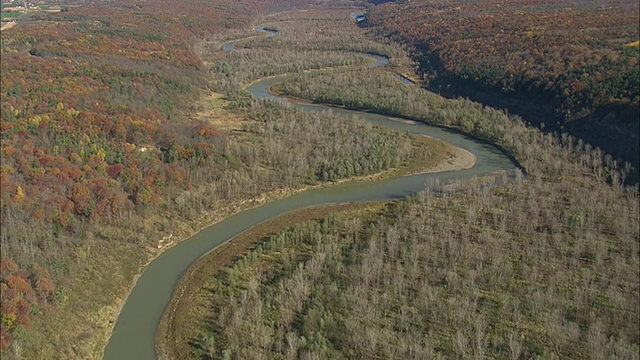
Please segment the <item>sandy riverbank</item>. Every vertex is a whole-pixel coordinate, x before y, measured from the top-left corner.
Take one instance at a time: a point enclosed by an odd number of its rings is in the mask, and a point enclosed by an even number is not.
[[[5,24],[0,27],[0,31],[2,31],[10,28],[16,25],[17,23],[16,21],[12,21]]]
[[[184,356],[189,351],[183,340],[185,336],[193,335],[193,319],[204,315],[199,313],[198,301],[194,296],[201,287],[204,281],[211,278],[216,272],[224,268],[234,258],[245,252],[254,246],[256,242],[290,225],[304,221],[323,218],[334,212],[347,213],[352,213],[364,211],[379,211],[386,202],[377,202],[373,203],[353,203],[328,205],[304,209],[283,215],[260,224],[242,233],[230,241],[206,254],[192,265],[175,287],[174,295],[161,321],[156,340],[156,348],[160,359],[167,359]],[[468,151],[432,137],[425,136],[423,139],[434,151],[433,157],[438,161],[430,162],[403,174],[408,175],[418,173],[431,173],[461,170],[472,167],[476,161],[476,156]],[[367,181],[372,181],[386,175],[386,172],[357,179]],[[345,181],[354,181],[354,179],[345,179]]]
[[[474,166],[477,160],[475,155],[467,150],[444,142],[437,139],[431,138],[433,140],[442,143],[445,148],[444,153],[445,159],[432,166],[425,169],[424,173],[435,173],[449,171],[455,171],[468,169]]]

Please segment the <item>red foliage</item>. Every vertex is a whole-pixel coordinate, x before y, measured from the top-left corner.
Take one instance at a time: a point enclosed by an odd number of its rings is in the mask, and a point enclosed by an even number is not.
[[[58,236],[75,234],[80,226],[89,226],[95,223],[115,223],[122,214],[137,210],[178,189],[189,188],[196,178],[185,170],[219,155],[216,151],[226,140],[211,124],[176,121],[177,106],[197,94],[200,84],[202,63],[191,49],[198,38],[234,26],[244,26],[250,23],[252,12],[282,1],[230,0],[174,2],[151,0],[140,3],[127,0],[117,0],[107,6],[93,4],[75,7],[56,14],[35,14],[12,30],[2,33],[2,61],[0,65],[0,129],[2,160],[0,171],[0,224],[17,223],[23,228],[32,229],[41,252],[35,256],[45,264],[55,252],[57,257],[69,249],[55,243]],[[27,326],[34,304],[54,302],[55,285],[60,279],[51,279],[47,269],[18,254],[4,254],[20,264],[1,258],[2,313],[0,347],[6,349],[17,326]]]
[[[32,310],[35,305],[51,300],[55,289],[47,270],[36,264],[33,268],[34,275],[32,279],[26,276],[25,272],[19,269],[18,265],[9,259],[5,258],[0,258],[0,349],[5,350],[10,344],[12,339],[11,334],[17,327],[21,326],[29,328],[31,322]]]
[[[0,350],[6,350],[9,346],[13,340],[10,331],[8,330],[4,324],[0,324]]]
[[[578,113],[584,114],[613,101],[629,104],[639,104],[639,54],[637,46],[629,45],[638,41],[638,1],[618,0],[603,3],[595,2],[555,0],[545,1],[536,0],[510,1],[469,0],[465,1],[410,1],[395,3],[390,2],[373,8],[367,19],[369,24],[381,27],[424,50],[421,61],[425,70],[454,75],[459,80],[481,88],[488,88],[508,93],[521,92],[553,102],[570,117]]]

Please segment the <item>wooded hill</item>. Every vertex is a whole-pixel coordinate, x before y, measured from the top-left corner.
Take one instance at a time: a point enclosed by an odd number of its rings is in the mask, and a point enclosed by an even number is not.
[[[638,107],[640,89],[638,21],[638,1],[618,0],[604,3],[575,0],[529,1],[417,1],[390,2],[372,7],[368,14],[366,24],[384,35],[415,46],[414,56],[430,88],[447,96],[464,96],[495,107],[507,108],[531,123],[554,130],[563,129],[617,157],[638,165],[639,118]]]
[[[265,238],[256,230],[254,249],[230,260],[222,270],[215,252],[200,259],[194,270],[183,278],[177,304],[169,312],[179,330],[160,340],[175,358],[281,359],[354,358],[358,359],[545,358],[637,358],[640,341],[639,325],[638,188],[622,186],[628,168],[620,170],[610,156],[566,135],[556,136],[524,124],[520,118],[466,99],[447,99],[401,80],[387,69],[339,69],[297,74],[273,89],[303,100],[366,110],[453,128],[499,146],[513,156],[526,172],[526,176],[499,174],[454,184],[428,183],[426,191],[410,199],[388,205],[384,212],[330,216],[322,221],[301,223]]]
[[[253,36],[250,20],[282,2],[264,3],[218,1],[214,4],[202,2],[120,1],[69,8],[67,12],[26,15],[16,27],[2,32],[1,100],[0,233],[2,256],[0,272],[1,302],[0,341],[3,358],[86,358],[100,354],[119,305],[140,268],[159,252],[165,238],[182,239],[210,222],[250,204],[246,201],[277,188],[301,187],[319,181],[380,171],[412,158],[411,142],[407,137],[360,123],[339,121],[327,115],[309,115],[251,99],[246,93],[212,94],[208,88],[216,75],[202,62],[195,50],[201,40],[235,28],[235,36]],[[200,109],[213,108],[218,123],[240,121],[234,132],[214,126],[211,117],[197,115]],[[327,66],[326,60],[315,58],[314,66]],[[291,161],[304,152],[304,162]],[[311,127],[303,128],[292,125],[302,122]],[[304,60],[301,72],[312,62]],[[217,96],[216,103],[202,99]],[[360,161],[359,167],[346,165]],[[346,166],[354,171],[339,170]]]
[[[232,25],[245,25],[249,18],[246,8],[229,3],[227,14],[214,6],[200,12],[181,7],[174,15],[160,2],[147,2],[144,9],[122,2],[112,6],[91,5],[71,8],[68,12],[34,15],[15,28],[2,33],[1,92],[2,140],[1,188],[2,224],[2,303],[1,346],[5,351],[20,327],[29,328],[31,316],[48,312],[49,306],[65,300],[64,286],[78,255],[78,249],[88,236],[85,223],[114,223],[138,209],[154,205],[173,189],[188,188],[185,170],[189,163],[205,162],[218,155],[225,138],[205,122],[178,125],[179,134],[170,129],[168,120],[175,115],[180,103],[197,94],[197,72],[202,64],[190,49],[197,35],[224,28],[224,17],[234,18]],[[200,18],[186,17],[178,11],[203,14]]]

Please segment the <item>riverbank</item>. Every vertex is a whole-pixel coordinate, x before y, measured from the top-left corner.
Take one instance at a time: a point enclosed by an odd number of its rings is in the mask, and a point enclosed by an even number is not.
[[[188,340],[193,337],[198,328],[199,321],[205,316],[206,309],[202,308],[203,304],[197,296],[198,292],[205,288],[208,281],[235,258],[253,247],[263,239],[286,227],[305,221],[325,218],[332,213],[376,213],[388,202],[374,202],[372,203],[351,203],[320,206],[293,212],[262,223],[239,235],[223,245],[214,249],[197,260],[182,277],[175,288],[173,297],[162,318],[156,339],[156,349],[160,359],[175,359],[184,358],[189,352]],[[464,149],[456,147],[434,138],[424,137],[420,140],[434,149],[432,155],[438,160],[395,171],[402,172],[406,175],[464,170],[472,167],[476,161],[475,155]],[[378,180],[391,174],[387,172],[359,178],[359,181],[369,181]],[[353,181],[355,179],[348,179],[340,182]],[[401,176],[397,172],[393,176]]]
[[[167,308],[159,326],[156,341],[156,351],[160,360],[177,359],[185,359],[190,352],[189,339],[194,338],[203,319],[210,315],[203,303],[201,293],[205,291],[208,283],[216,273],[230,264],[233,259],[254,247],[258,243],[265,238],[276,233],[282,229],[300,222],[321,219],[333,213],[354,213],[362,214],[367,212],[374,213],[384,206],[385,202],[354,203],[327,205],[293,212],[260,224],[241,234],[222,246],[216,248],[195,262],[182,277],[175,289],[173,299]]]
[[[18,23],[15,21],[11,21],[6,23],[0,27],[0,31],[1,31],[12,28],[12,27],[16,25]]]
[[[341,189],[347,188],[354,189],[354,187],[342,186],[336,186],[336,190],[321,192],[322,196],[315,196],[322,201],[304,198],[303,206],[287,207],[291,209],[301,208],[312,203],[362,201],[369,201],[377,199],[392,199],[411,194],[423,189],[426,177],[421,176],[413,177],[403,177],[403,175],[418,174],[433,172],[452,172],[443,176],[443,181],[458,179],[458,175],[452,170],[470,169],[476,162],[476,158],[470,152],[455,148],[443,141],[424,136],[413,137],[412,146],[424,147],[429,148],[431,153],[424,162],[417,162],[405,163],[402,168],[370,175],[303,187],[299,189],[292,189],[276,190],[276,196],[263,196],[256,200],[251,200],[244,209],[257,208],[259,204],[265,203],[276,198],[283,198],[302,191],[321,188],[349,183],[367,184],[370,182],[375,186],[361,185],[359,189],[366,189],[366,191],[346,191],[344,197]],[[479,151],[484,157],[482,165],[472,171],[463,172],[463,178],[469,178],[478,174],[483,174],[503,168],[502,166],[510,167],[514,164],[507,161],[487,146],[475,142],[463,136],[437,128],[433,128],[420,124],[405,126],[405,121],[395,121],[385,116],[378,117],[382,118],[371,122],[386,127],[390,127],[399,131],[416,132],[420,134],[430,134],[434,132],[445,139],[452,139],[454,143]],[[182,254],[182,249],[193,247],[200,249],[205,238],[211,239],[215,233],[216,241],[225,242],[234,236],[226,237],[221,233],[226,233],[230,229],[245,229],[246,223],[256,224],[253,209],[250,215],[239,214],[248,216],[252,220],[237,220],[242,221],[242,225],[236,224],[236,220],[229,221],[229,217],[218,225],[206,230],[207,234],[199,235],[200,240],[189,241],[186,245],[175,251],[171,250],[171,254],[167,254],[161,262],[153,262],[144,273],[149,273],[152,268],[165,268],[170,260],[183,255],[176,255],[176,251]],[[162,292],[161,298],[168,290],[167,301],[171,300],[171,292],[179,278],[173,280],[164,275],[161,280],[166,284],[160,284],[156,279],[147,281],[143,292],[148,300],[161,299],[155,295],[148,295],[147,291],[150,290]],[[127,319],[127,325],[122,325],[121,329],[127,329],[126,333],[154,334],[148,327],[156,320],[131,320],[138,318],[132,314],[140,311],[132,309],[128,314],[122,313],[122,317]],[[182,265],[186,269],[203,254],[214,246],[208,240],[206,250],[197,250],[191,251],[189,257],[197,256]],[[122,332],[116,331],[116,337],[123,338],[127,344],[138,343],[147,343],[140,339],[133,340],[129,335],[122,335]],[[127,298],[127,302],[136,303],[129,306],[137,308],[141,305],[145,307],[145,311],[149,310],[149,301],[131,301]],[[113,346],[121,351],[133,351],[133,346],[124,345],[123,341],[118,341],[123,346]],[[162,255],[171,248],[177,247],[178,241],[164,244]],[[135,323],[147,325],[144,331],[132,330],[131,325],[135,325]],[[145,349],[141,350],[147,357],[154,353],[143,345]],[[161,304],[162,308],[158,312],[158,322],[162,316],[165,305]],[[169,275],[178,277],[185,270],[179,270]],[[368,118],[378,116],[363,113]],[[397,124],[403,124],[406,128],[400,129]],[[204,229],[214,222],[206,224],[202,224]],[[269,211],[266,206],[259,210]],[[384,180],[393,178],[393,182]],[[259,219],[268,219],[261,215]],[[174,234],[175,239],[183,240],[183,237],[176,238]],[[243,218],[239,216],[233,218],[238,219]],[[199,242],[201,245],[192,245]],[[314,195],[320,193],[314,191]],[[155,289],[159,286],[163,289]],[[164,299],[157,302],[162,303]],[[159,255],[157,260],[161,260]],[[141,282],[145,282],[142,277]]]
[[[324,183],[292,189],[284,188],[261,194],[253,198],[203,215],[201,219],[208,219],[190,224],[183,224],[176,233],[161,240],[161,246],[154,250],[154,255],[142,266],[127,293],[118,303],[120,304],[116,311],[107,309],[102,313],[108,320],[110,327],[105,339],[110,337],[117,318],[128,296],[146,267],[165,251],[205,229],[232,215],[261,205],[268,202],[288,197],[301,192],[351,182],[374,181],[394,177],[407,176],[425,173],[434,173],[450,171],[457,171],[473,167],[477,160],[475,155],[467,150],[453,146],[443,141],[427,136],[421,136],[416,139],[416,146],[424,146],[430,149],[430,156],[427,161],[415,163],[400,168],[365,176],[343,179],[330,183]],[[176,315],[179,319],[189,313],[184,313],[189,307],[181,302],[185,296],[181,288],[197,288],[197,277],[193,276],[197,268],[208,264],[216,269],[222,269],[232,257],[225,258],[233,249],[235,255],[241,254],[266,235],[259,236],[261,229],[270,229],[274,226],[279,229],[294,223],[308,220],[321,218],[332,212],[340,212],[357,208],[367,208],[367,205],[347,204],[338,204],[303,210],[261,224],[258,228],[247,231],[223,246],[213,250],[195,263],[186,276],[180,282],[176,288],[175,295],[163,318],[158,333],[158,339],[167,338],[171,328],[167,326],[173,322]],[[296,219],[288,223],[286,219]],[[190,301],[187,294],[186,302]],[[224,257],[227,262],[221,262]]]
[[[353,182],[361,182],[374,181],[394,177],[406,176],[423,173],[430,173],[459,170],[472,167],[475,163],[475,156],[466,150],[456,147],[437,139],[425,136],[416,137],[415,146],[427,147],[430,151],[430,156],[427,161],[408,164],[400,168],[369,175],[338,180],[333,182],[322,183],[294,188],[282,188],[260,194],[251,199],[244,200],[204,214],[197,221],[179,224],[171,236],[163,238],[160,242],[161,246],[149,249],[151,255],[145,263],[140,267],[136,277],[132,281],[125,295],[119,299],[117,307],[104,307],[100,314],[100,322],[109,325],[104,334],[104,344],[98,348],[103,349],[112,333],[117,319],[129,295],[137,283],[144,270],[155,260],[166,251],[203,230],[233,215],[259,206],[263,204],[285,198],[303,192]],[[95,358],[102,358],[101,354]]]

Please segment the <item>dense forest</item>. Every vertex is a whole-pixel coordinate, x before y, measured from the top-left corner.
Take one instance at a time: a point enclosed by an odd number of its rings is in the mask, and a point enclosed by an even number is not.
[[[562,129],[638,167],[640,72],[640,53],[638,33],[638,2],[626,0],[599,2],[574,0],[530,1],[495,1],[483,0],[454,2],[444,1],[410,1],[390,2],[372,8],[368,13],[366,24],[378,32],[413,46],[415,59],[430,88],[448,96],[464,96],[490,105],[508,109],[533,124],[557,131]]]
[[[636,358],[639,350],[638,309],[640,305],[639,270],[638,188],[622,185],[631,168],[619,168],[611,156],[565,134],[558,137],[528,126],[519,118],[465,99],[449,100],[405,82],[385,69],[337,69],[296,75],[271,90],[299,99],[373,111],[453,128],[493,143],[513,155],[527,173],[509,180],[504,174],[457,184],[429,183],[426,190],[413,198],[393,203],[377,213],[334,215],[320,221],[305,222],[268,237],[256,237],[254,247],[217,272],[207,272],[207,256],[199,261],[194,273],[182,280],[191,290],[174,304],[172,317],[181,328],[165,339],[173,358],[257,358],[306,359],[329,358],[569,358]],[[180,302],[190,305],[181,310]]]
[[[379,172],[425,160],[433,155],[412,137],[353,120],[338,119],[329,114],[307,114],[278,103],[253,99],[244,88],[259,78],[288,73],[306,74],[279,88],[291,96],[378,111],[453,127],[503,147],[525,167],[527,179],[507,186],[462,186],[450,194],[438,184],[438,198],[430,194],[392,206],[377,219],[330,220],[306,226],[315,240],[330,235],[331,241],[306,244],[303,256],[292,254],[282,272],[282,290],[302,286],[299,304],[282,303],[272,309],[256,332],[265,336],[252,347],[236,342],[237,332],[246,328],[244,300],[218,318],[230,333],[203,332],[192,352],[196,358],[226,351],[233,356],[276,353],[338,355],[353,344],[351,356],[421,354],[398,335],[430,332],[401,320],[427,308],[408,302],[420,280],[427,283],[431,301],[445,307],[432,324],[445,322],[461,333],[439,333],[432,350],[443,355],[506,354],[504,336],[513,337],[513,353],[539,355],[582,349],[585,344],[622,357],[638,348],[637,322],[628,320],[638,309],[637,190],[619,185],[630,172],[587,144],[526,128],[519,120],[467,100],[447,100],[399,82],[391,74],[363,72],[368,65],[364,52],[390,56],[393,67],[406,69],[412,65],[404,49],[390,38],[385,42],[373,41],[353,25],[348,10],[314,12],[313,20],[295,25],[310,14],[302,11],[285,17],[269,16],[268,12],[304,5],[296,0],[184,2],[114,0],[67,7],[62,13],[29,13],[1,35],[0,168],[0,350],[3,359],[99,358],[119,308],[141,269],[164,249],[217,220],[255,204],[324,182]],[[574,9],[593,13],[594,34],[582,31],[575,41],[589,39],[588,56],[561,30],[549,56],[534,55],[534,69],[516,67],[509,81],[502,77],[498,59],[493,59],[495,74],[479,73],[481,55],[466,60],[447,47],[431,53],[434,44],[456,44],[443,33],[414,26],[435,36],[422,44],[401,28],[410,21],[386,22],[408,11],[414,16],[454,13],[470,20],[483,11],[471,5],[427,11],[408,2],[372,8],[368,23],[416,43],[429,64],[420,63],[422,71],[445,73],[509,92],[535,89],[536,99],[548,97],[567,121],[609,106],[637,107],[637,32],[630,35],[625,13],[638,7],[615,3],[598,9],[585,5]],[[431,264],[433,277],[403,278],[392,298],[355,309],[369,313],[406,309],[388,324],[375,324],[346,305],[336,323],[312,314],[306,322],[307,294],[329,291],[312,304],[320,313],[331,289],[345,291],[343,302],[357,305],[349,296],[365,294],[358,283],[327,278],[343,279],[368,256],[382,260],[369,269],[398,269],[388,275],[411,273],[410,264],[388,255],[378,242],[395,231],[402,233],[407,247],[394,247],[393,256],[413,252],[417,265]],[[259,313],[259,304],[279,291],[260,284],[248,270],[222,296],[242,297]],[[325,329],[349,320],[350,337],[340,344]],[[528,309],[524,318],[490,319],[491,315],[510,306]],[[269,40],[251,30],[256,21],[269,23],[281,33]],[[386,293],[396,280],[379,277],[369,290]],[[508,16],[495,16],[496,26],[529,24]],[[575,58],[550,71],[544,59],[564,59],[567,52]],[[311,268],[335,266],[327,276],[311,277],[306,262]],[[472,304],[480,310],[466,320],[456,308]],[[583,17],[560,12],[550,4],[547,10],[583,25]],[[503,269],[500,248],[518,269]],[[224,52],[222,43],[236,38],[236,50]],[[229,269],[257,259],[256,250]],[[369,346],[373,340],[394,345],[393,349]],[[294,249],[301,244],[278,241],[278,246]],[[277,344],[267,326],[276,324]],[[440,222],[449,236],[437,237]],[[229,271],[212,280],[226,282]],[[608,19],[609,27],[597,25],[600,18]],[[388,329],[380,333],[368,333],[377,326]],[[328,5],[322,0],[309,3],[315,7]],[[483,265],[492,271],[478,276]],[[505,15],[516,11],[504,4]],[[534,339],[523,344],[516,336]],[[396,321],[412,328],[398,329]],[[463,341],[472,334],[474,344]],[[502,37],[492,43],[507,44]]]
[[[525,127],[520,118],[509,116],[503,112],[466,99],[449,100],[414,85],[405,84],[394,74],[383,71],[374,72],[357,70],[352,72],[340,72],[296,75],[292,80],[273,88],[285,95],[352,108],[364,109],[395,116],[423,121],[429,123],[457,129],[485,140],[500,147],[516,158],[527,172],[537,172],[540,168],[565,166],[562,162],[555,161],[553,165],[539,162],[542,155],[539,148],[546,148],[542,135],[534,135],[535,130]],[[564,133],[557,141],[566,142],[570,148],[585,149],[587,155],[590,159],[585,164],[601,179],[612,178],[615,183],[625,180],[633,170],[628,163],[621,169],[610,155],[579,140],[574,144],[575,140]],[[551,140],[557,136],[549,134]],[[572,161],[569,157],[564,159],[568,161]]]
[[[2,355],[18,358],[94,357],[101,352],[118,306],[141,267],[160,252],[167,239],[181,240],[212,221],[251,205],[247,200],[263,198],[275,189],[293,189],[341,178],[375,173],[429,156],[427,149],[416,150],[410,137],[355,121],[339,120],[324,114],[310,115],[272,103],[254,100],[242,89],[252,78],[319,67],[356,64],[364,58],[345,52],[310,52],[292,68],[283,68],[257,73],[241,67],[229,68],[229,55],[219,48],[207,54],[198,53],[204,39],[215,39],[234,29],[236,37],[249,36],[250,20],[263,8],[251,3],[217,3],[214,7],[195,2],[180,7],[152,1],[142,5],[124,2],[74,7],[56,14],[33,14],[2,34],[2,84],[1,259],[2,315],[0,331]],[[317,43],[327,43],[327,38],[317,37]],[[232,87],[222,85],[230,76]]]
[[[193,343],[189,358],[269,359],[360,358],[406,359],[411,358],[525,358],[540,357],[633,359],[638,356],[638,323],[628,319],[638,308],[638,228],[631,225],[637,213],[637,194],[621,195],[605,184],[589,181],[590,194],[570,191],[566,182],[553,186],[540,178],[498,188],[465,186],[449,192],[437,184],[414,198],[394,204],[374,216],[335,215],[324,220],[303,223],[268,238],[207,281],[195,297],[200,318],[181,319],[200,323],[200,332],[188,341],[180,338],[179,344]],[[567,196],[563,207],[553,198],[561,192]],[[598,227],[611,229],[597,232]]]
[[[180,131],[189,142],[181,144],[170,139],[168,120],[175,115],[178,103],[197,93],[196,73],[202,63],[189,49],[196,33],[175,21],[164,11],[153,11],[161,2],[151,2],[147,11],[134,8],[132,4],[110,7],[97,5],[77,7],[59,14],[36,14],[16,28],[2,32],[2,130],[2,198],[2,351],[6,351],[13,338],[32,330],[32,317],[42,316],[66,298],[65,288],[81,258],[91,231],[87,224],[116,224],[136,210],[152,205],[173,189],[185,188],[185,169],[190,161],[207,161],[219,152],[225,137],[206,123],[182,124]],[[195,32],[212,31],[222,28],[213,10],[209,21]],[[233,20],[245,24],[249,17],[245,14]],[[103,241],[118,241],[105,234]],[[167,142],[158,143],[163,132]]]

